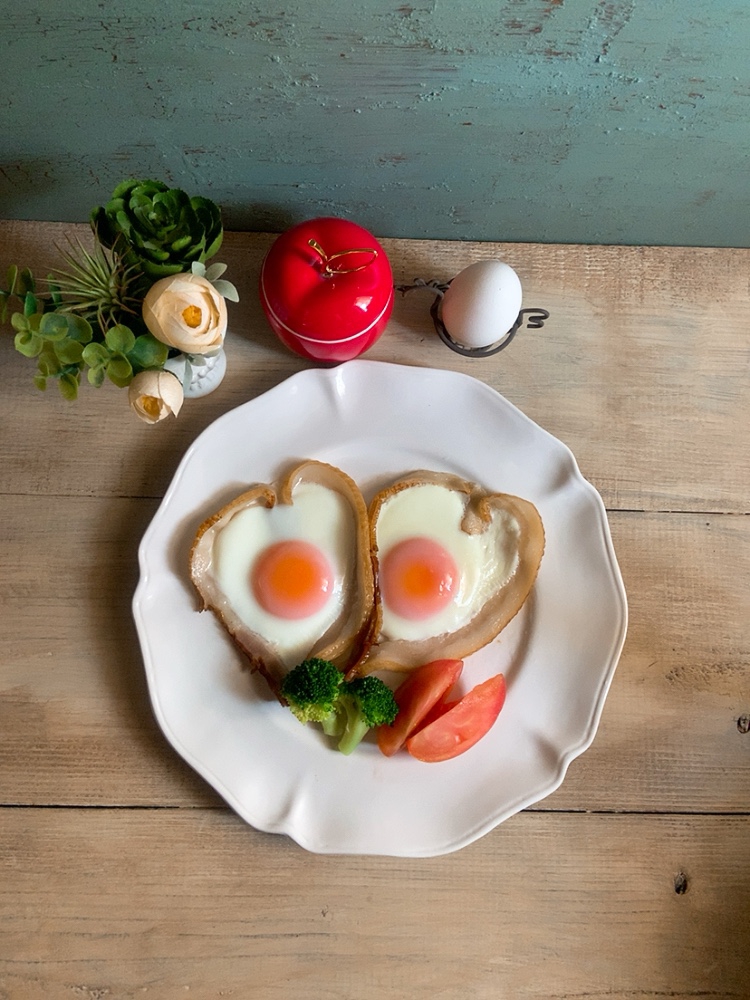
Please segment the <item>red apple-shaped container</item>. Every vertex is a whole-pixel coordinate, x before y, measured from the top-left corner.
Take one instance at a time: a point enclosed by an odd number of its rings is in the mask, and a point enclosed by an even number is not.
[[[392,270],[383,248],[367,230],[348,220],[328,217],[310,220],[292,227],[277,238],[266,255],[260,275],[260,296],[263,309],[272,328],[286,346],[303,357],[321,362],[336,363],[353,359],[371,347],[384,331],[392,310],[394,297]]]

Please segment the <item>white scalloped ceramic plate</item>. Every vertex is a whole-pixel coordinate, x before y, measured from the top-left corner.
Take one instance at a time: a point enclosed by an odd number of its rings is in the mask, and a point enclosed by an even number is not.
[[[359,360],[335,368],[306,370],[218,419],[190,446],[139,548],[141,578],[133,601],[155,716],[169,742],[247,822],[261,830],[287,834],[311,852],[419,857],[443,854],[462,848],[559,786],[571,760],[591,745],[625,636],[628,610],[601,497],[581,475],[571,451],[489,387],[466,374]],[[390,480],[416,468],[451,471],[493,489],[526,497],[537,505],[545,525],[546,549],[535,589],[519,615],[492,644],[467,659],[463,679],[465,689],[502,670],[509,684],[506,705],[491,732],[466,754],[440,764],[422,764],[404,753],[385,759],[372,741],[363,743],[350,758],[332,749],[317,727],[303,726],[270,696],[263,681],[240,670],[239,656],[211,613],[199,613],[186,567],[193,534],[204,518],[252,482],[274,480],[291,462],[310,456],[341,467],[359,483],[367,498]]]

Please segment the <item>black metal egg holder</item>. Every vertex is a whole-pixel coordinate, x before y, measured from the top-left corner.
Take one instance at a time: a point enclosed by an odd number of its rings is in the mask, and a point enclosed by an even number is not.
[[[513,326],[496,342],[486,346],[474,348],[467,347],[455,341],[450,335],[442,320],[442,299],[451,282],[441,283],[434,280],[426,281],[418,277],[411,285],[396,286],[396,290],[404,294],[412,289],[423,288],[434,292],[436,296],[431,306],[430,311],[437,334],[444,343],[455,352],[465,357],[482,358],[491,356],[506,348],[526,321],[526,329],[539,329],[550,316],[549,311],[541,308],[527,308],[521,309]]]

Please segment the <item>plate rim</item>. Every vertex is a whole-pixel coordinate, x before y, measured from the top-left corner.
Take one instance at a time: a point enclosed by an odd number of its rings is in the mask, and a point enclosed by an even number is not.
[[[258,395],[221,414],[197,435],[184,452],[168,486],[138,545],[139,577],[132,600],[132,609],[144,664],[151,705],[162,732],[171,746],[227,803],[245,822],[261,832],[286,834],[305,850],[321,854],[361,854],[404,857],[433,857],[452,853],[474,842],[517,813],[543,799],[560,787],[572,762],[590,747],[597,733],[606,701],[627,635],[629,609],[625,587],[613,544],[606,506],[599,492],[583,475],[570,447],[539,424],[492,386],[465,372],[357,358],[334,367],[313,367],[296,372]],[[493,810],[470,830],[429,847],[370,850],[348,849],[346,844],[327,845],[312,831],[303,829],[287,816],[276,822],[266,820],[252,813],[226,781],[195,754],[175,731],[161,702],[143,609],[150,573],[148,554],[149,545],[181,484],[188,466],[203,446],[228,423],[242,419],[244,412],[260,405],[271,395],[288,392],[295,384],[345,378],[348,372],[358,370],[378,372],[385,376],[401,377],[407,372],[419,372],[421,377],[463,381],[501,405],[515,419],[526,423],[535,434],[540,434],[566,458],[568,476],[585,492],[597,511],[599,531],[613,593],[617,599],[618,619],[613,624],[610,649],[602,657],[602,667],[585,728],[579,740],[560,754],[554,774],[538,787]]]

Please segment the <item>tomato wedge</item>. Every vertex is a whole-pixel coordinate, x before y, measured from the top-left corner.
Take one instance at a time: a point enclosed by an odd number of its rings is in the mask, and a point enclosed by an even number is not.
[[[458,699],[448,700],[444,699],[436,703],[426,714],[420,721],[418,725],[413,729],[410,735],[415,735],[418,730],[420,730],[438,719],[457,704]]]
[[[476,744],[493,726],[504,704],[506,693],[505,675],[499,674],[479,684],[435,719],[406,740],[406,748],[413,757],[425,762],[439,762],[458,756]]]
[[[393,695],[400,709],[393,725],[379,727],[377,732],[378,746],[384,755],[391,756],[399,750],[434,706],[440,702],[456,682],[463,668],[463,661],[454,659],[441,659],[419,666],[396,690]]]

